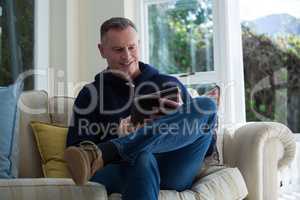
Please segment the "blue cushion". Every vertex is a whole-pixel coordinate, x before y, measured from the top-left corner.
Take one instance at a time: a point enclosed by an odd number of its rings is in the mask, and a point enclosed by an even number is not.
[[[13,85],[6,87],[0,87],[0,178],[17,178],[17,158],[16,154],[17,150],[17,134],[18,116],[17,105],[20,94],[22,90],[22,85],[19,81]]]

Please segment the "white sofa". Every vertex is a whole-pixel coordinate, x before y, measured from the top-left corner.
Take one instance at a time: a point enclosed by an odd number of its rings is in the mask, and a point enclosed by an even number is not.
[[[288,165],[295,155],[295,142],[292,134],[288,128],[281,124],[275,123],[254,122],[252,123],[240,124],[226,128],[223,136],[219,138],[218,142],[224,163],[227,167],[212,167],[202,170],[201,176],[198,177],[191,189],[182,192],[172,191],[160,191],[160,200],[190,200],[237,199],[262,200],[277,199],[278,195],[279,182],[277,176],[277,171]],[[120,199],[120,194],[113,194],[108,197],[104,186],[96,183],[89,183],[84,186],[76,186],[71,179],[43,178],[41,167],[40,158],[29,122],[33,120],[47,122],[52,122],[67,125],[71,112],[74,99],[66,97],[53,97],[49,99],[46,91],[29,91],[22,94],[20,102],[22,107],[20,115],[19,140],[19,178],[15,179],[0,179],[0,199],[6,200],[17,199],[23,200],[32,199],[30,200],[40,199],[44,200],[51,199],[61,200],[76,199],[112,199]]]

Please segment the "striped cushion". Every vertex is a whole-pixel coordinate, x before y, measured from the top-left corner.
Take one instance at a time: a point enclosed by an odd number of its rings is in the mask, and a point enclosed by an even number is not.
[[[178,192],[174,190],[161,190],[159,194],[159,200],[220,200],[242,200],[247,196],[248,192],[243,178],[240,172],[237,168],[214,167],[210,169],[212,170],[207,170],[206,174],[203,174],[204,177],[195,182],[193,186],[190,190],[186,190],[182,192]],[[109,195],[109,200],[121,200],[121,195],[116,193]]]
[[[199,199],[204,200],[209,200],[213,199],[218,200],[237,200],[244,199],[248,193],[246,185],[244,180],[238,168],[225,168],[220,170],[219,170],[208,175],[200,179],[196,182],[192,188],[192,190],[198,193]]]
[[[69,200],[73,199],[80,200],[107,200],[107,194],[104,186],[100,184],[91,182],[84,186],[76,186],[71,179],[65,179],[43,178],[38,179],[12,179],[0,180],[0,199],[11,200],[16,200],[14,199],[23,200],[60,200]]]

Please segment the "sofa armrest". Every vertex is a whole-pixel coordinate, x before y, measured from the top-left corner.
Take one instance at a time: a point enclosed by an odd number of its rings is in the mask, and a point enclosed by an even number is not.
[[[294,159],[296,147],[295,139],[292,133],[285,125],[274,122],[251,122],[244,124],[240,124],[230,127],[225,128],[224,132],[223,149],[224,163],[232,167],[238,167],[240,170],[245,180],[249,193],[247,199],[252,200],[278,199],[278,171],[285,167]]]

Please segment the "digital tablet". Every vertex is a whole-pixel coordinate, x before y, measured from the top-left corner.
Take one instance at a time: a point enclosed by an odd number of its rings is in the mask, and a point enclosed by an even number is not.
[[[166,98],[176,102],[179,102],[179,98],[180,90],[178,87],[172,87],[163,90],[157,91],[157,92],[144,95],[141,95],[134,98],[133,105],[131,111],[131,120],[133,124],[143,123],[144,119],[148,118],[156,112],[157,112],[157,110],[153,110],[153,108],[159,108],[159,115],[164,115],[177,108],[175,108],[165,105],[160,105],[160,103],[159,99],[162,98]]]

